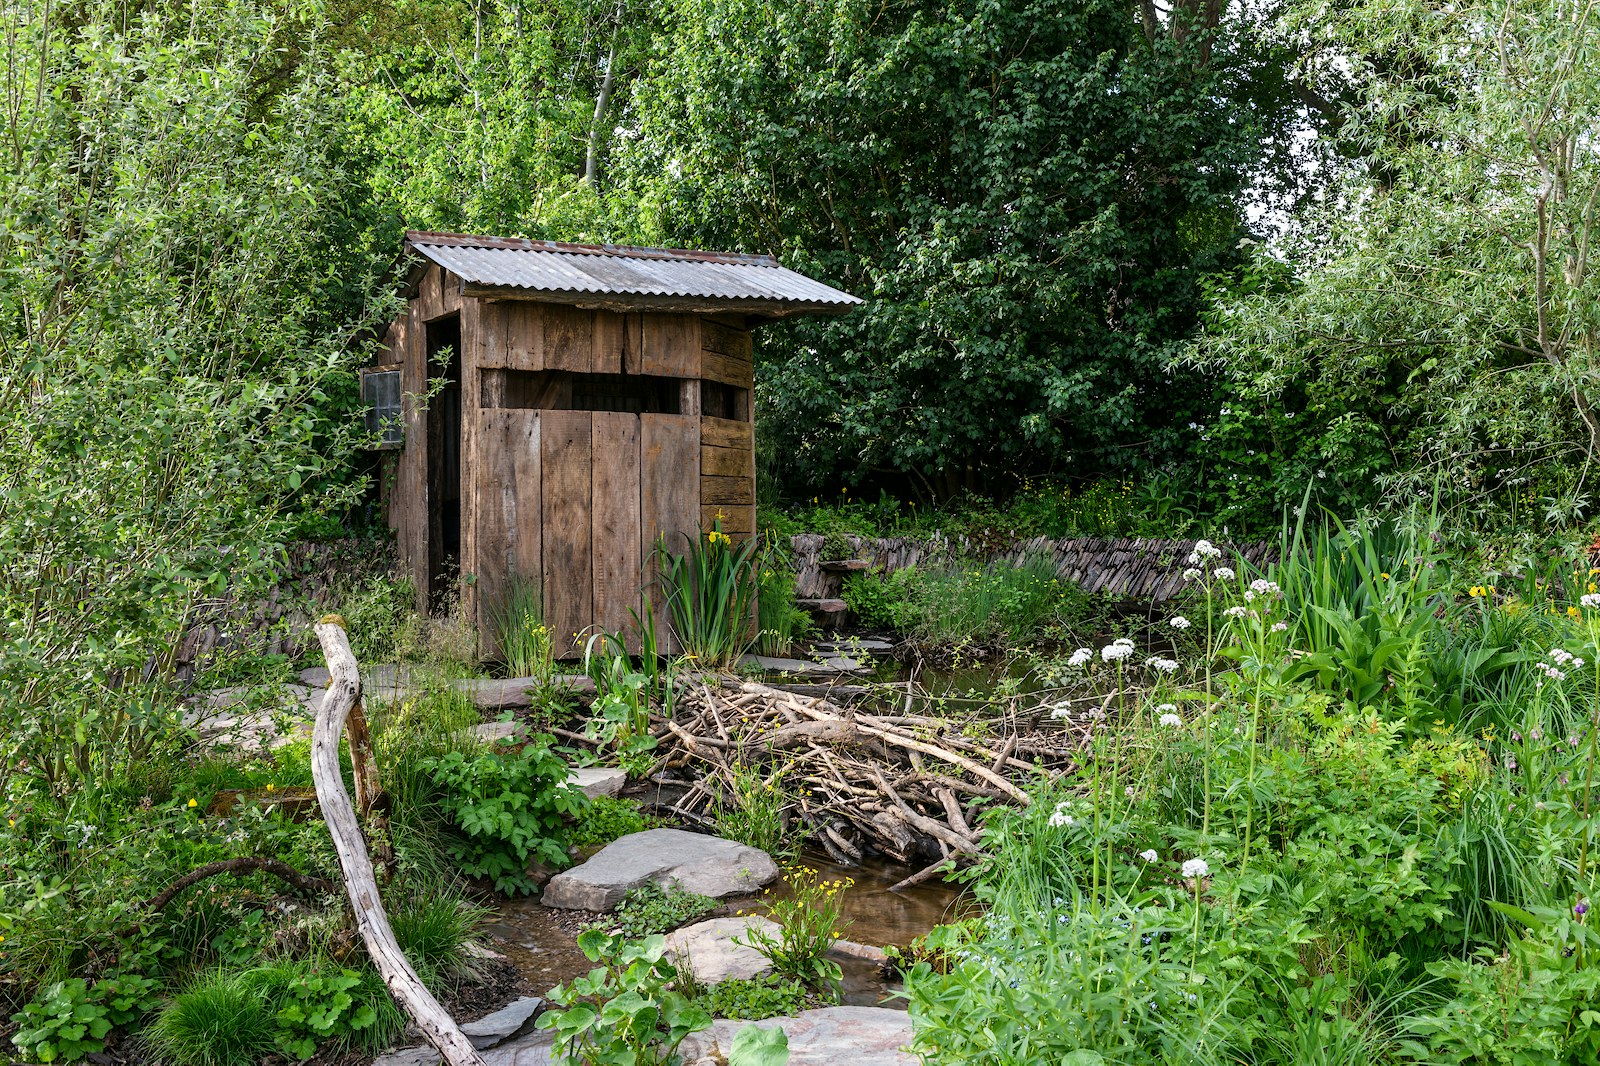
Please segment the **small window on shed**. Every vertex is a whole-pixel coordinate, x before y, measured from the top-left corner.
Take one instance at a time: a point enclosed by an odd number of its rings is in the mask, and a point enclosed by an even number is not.
[[[381,449],[397,449],[403,444],[403,417],[401,401],[401,371],[364,372],[361,379],[362,397],[366,407],[365,417],[367,431],[378,439],[371,447]]]

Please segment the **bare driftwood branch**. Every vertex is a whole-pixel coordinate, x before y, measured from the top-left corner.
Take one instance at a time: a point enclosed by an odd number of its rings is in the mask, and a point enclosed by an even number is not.
[[[393,995],[448,1066],[484,1066],[482,1058],[451,1017],[428,990],[399,947],[381,901],[372,861],[340,769],[339,746],[346,722],[361,696],[360,674],[341,620],[331,615],[315,627],[332,678],[316,719],[312,747],[312,771],[319,803],[337,851],[348,897],[367,952]]]

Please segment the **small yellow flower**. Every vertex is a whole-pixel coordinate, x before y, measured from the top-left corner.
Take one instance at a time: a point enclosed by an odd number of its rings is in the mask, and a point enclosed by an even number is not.
[[[187,803],[187,808],[195,808],[199,805],[195,798],[190,798]]]
[[[1569,617],[1576,618],[1580,616],[1579,608],[1575,606],[1569,606],[1567,609],[1567,613]]]
[[[1386,580],[1390,579],[1391,575],[1386,572],[1380,574],[1381,578]]]
[[[275,790],[275,785],[269,782],[266,786],[266,791],[271,792]]]

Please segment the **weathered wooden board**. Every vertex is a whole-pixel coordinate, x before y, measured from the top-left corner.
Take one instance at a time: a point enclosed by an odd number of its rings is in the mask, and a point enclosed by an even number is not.
[[[541,477],[540,495],[544,530],[542,550],[543,598],[546,622],[552,629],[552,641],[558,657],[573,657],[581,653],[581,633],[593,623],[593,566],[591,532],[591,479],[592,415],[586,411],[545,411],[540,413]]]
[[[643,315],[639,313],[620,314],[623,346],[623,372],[630,374],[642,374],[644,362]]]
[[[624,354],[626,339],[625,316],[614,312],[598,311],[592,312],[591,341],[591,372],[599,374],[617,374],[623,372]]]
[[[703,350],[734,358],[749,364],[752,356],[751,334],[743,329],[735,329],[704,319],[701,329],[701,341]]]
[[[754,488],[753,481],[746,477],[714,476],[702,475],[700,482],[701,488],[701,503],[705,506],[723,506],[728,507],[749,506],[754,504]]]
[[[461,279],[456,274],[440,268],[440,284],[441,308],[444,315],[462,310],[463,298],[461,292]]]
[[[592,451],[593,456],[591,530],[594,582],[594,623],[608,633],[624,632],[631,652],[640,650],[628,608],[639,609],[642,603],[643,569],[641,521],[641,457],[639,416],[631,413],[593,412]]]
[[[699,378],[701,364],[700,319],[693,315],[648,313],[642,315],[642,355],[639,372],[643,374],[670,377]]]
[[[478,417],[478,461],[474,476],[476,505],[477,620],[487,656],[497,655],[492,621],[498,606],[502,604],[514,580],[521,579],[542,589],[542,545],[541,412],[509,409],[483,410]]]
[[[700,436],[702,445],[707,446],[753,450],[753,429],[750,423],[707,416],[702,416],[700,420]]]
[[[640,416],[641,432],[641,549],[649,564],[645,570],[652,586],[650,592],[658,634],[669,636],[668,617],[655,559],[655,547],[660,537],[674,554],[683,554],[687,547],[685,537],[697,538],[700,534],[699,477],[699,437],[697,419],[680,415],[644,414]],[[677,650],[676,640],[671,639],[668,648]]]
[[[719,522],[723,531],[735,539],[742,539],[754,533],[755,525],[754,506],[722,506],[715,505],[701,507],[701,523],[703,528],[708,529],[713,528],[713,522]]]
[[[701,449],[701,467],[702,477],[749,477],[753,464],[753,452],[743,449],[703,445]]]
[[[429,604],[428,541],[427,443],[426,413],[420,398],[426,393],[426,332],[418,310],[414,307],[408,312],[402,383],[402,407],[404,422],[404,443],[399,460],[395,514],[398,548],[402,562],[414,577],[417,611],[425,613]]]
[[[551,304],[543,307],[543,340],[545,369],[590,373],[593,365],[593,311],[559,305]]]
[[[504,321],[505,339],[501,348],[499,365],[507,369],[537,371],[545,369],[543,305],[529,302],[504,301],[492,304],[498,308]]]
[[[747,359],[743,360],[704,350],[701,354],[702,361],[701,376],[707,379],[742,388],[749,389],[753,387],[753,367]]]

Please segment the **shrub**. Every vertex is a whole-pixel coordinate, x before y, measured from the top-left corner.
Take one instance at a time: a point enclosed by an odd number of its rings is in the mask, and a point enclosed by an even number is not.
[[[652,934],[665,934],[720,909],[721,905],[716,900],[686,891],[676,885],[664,887],[654,882],[647,882],[628,891],[612,913],[590,923],[587,927],[621,935],[629,939],[637,940]]]
[[[363,584],[347,589],[338,598],[336,612],[345,618],[352,652],[362,665],[403,661],[418,655],[422,621],[415,612],[415,590],[409,576],[395,577],[371,577]]]
[[[455,832],[447,845],[465,874],[490,878],[501,892],[532,892],[535,887],[526,870],[532,858],[558,868],[568,861],[563,841],[567,816],[581,813],[586,801],[581,791],[567,785],[568,765],[548,750],[549,738],[540,735],[516,751],[487,751],[472,756],[456,751],[423,760],[421,765],[437,789],[438,801]]]

